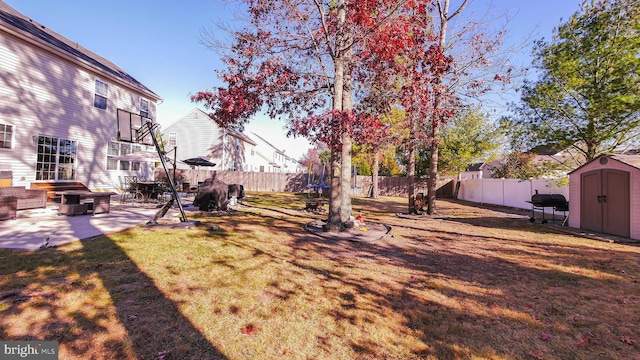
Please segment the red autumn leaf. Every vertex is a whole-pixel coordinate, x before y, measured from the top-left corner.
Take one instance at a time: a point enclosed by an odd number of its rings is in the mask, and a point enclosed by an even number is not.
[[[621,342],[625,343],[626,344],[631,346],[632,345],[636,343],[637,342],[633,340],[626,336],[621,336]]]
[[[597,339],[592,336],[584,334],[582,334],[575,344],[577,347],[581,347],[590,344],[596,345],[600,342]]]
[[[533,357],[538,360],[542,360],[543,358],[543,356],[541,352],[539,351],[531,351],[529,354]]]
[[[541,340],[546,341],[550,340],[553,337],[549,334],[542,334],[540,337]]]
[[[254,324],[249,323],[251,324],[248,324],[244,327],[241,330],[242,333],[246,335],[252,335],[254,334],[256,329]]]

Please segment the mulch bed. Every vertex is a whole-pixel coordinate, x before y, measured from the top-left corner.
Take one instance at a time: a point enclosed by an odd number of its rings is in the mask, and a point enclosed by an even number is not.
[[[327,239],[336,240],[345,240],[357,242],[365,242],[370,243],[375,242],[385,237],[391,231],[391,227],[385,224],[371,223],[364,223],[350,229],[346,229],[342,231],[324,231],[323,227],[326,223],[320,220],[315,220],[305,225],[305,229],[309,232],[313,234]]]

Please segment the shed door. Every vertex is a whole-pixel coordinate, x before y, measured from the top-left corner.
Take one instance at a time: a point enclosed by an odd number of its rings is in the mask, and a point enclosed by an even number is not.
[[[606,233],[619,236],[630,237],[630,201],[629,172],[610,169],[604,169],[583,173],[581,176],[581,226],[583,229]]]
[[[580,224],[582,229],[598,232],[602,232],[602,214],[603,208],[600,199],[602,186],[601,177],[601,170],[597,170],[581,174],[581,220]]]

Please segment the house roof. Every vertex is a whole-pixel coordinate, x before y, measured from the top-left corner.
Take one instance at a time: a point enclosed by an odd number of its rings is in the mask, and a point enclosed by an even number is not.
[[[244,134],[231,130],[227,130],[228,134],[232,135],[232,136],[236,137],[245,142],[251,144],[255,146],[257,143]]]
[[[45,48],[67,57],[70,57],[86,66],[98,71],[145,94],[147,96],[156,100],[160,100],[160,97],[144,85],[120,68],[108,60],[94,53],[87,49],[25,16],[14,9],[2,1],[0,1],[0,29],[7,31],[41,47]]]
[[[252,132],[252,134],[261,140],[269,146],[271,147],[278,152],[283,155],[285,155],[283,151],[277,148],[269,142],[254,132]]]
[[[485,162],[480,162],[482,163],[477,163],[469,165],[466,170],[467,172],[480,171],[482,170],[484,163]]]
[[[532,148],[527,152],[532,153],[539,155],[556,155],[566,149],[556,144],[545,144],[543,145],[538,145]]]
[[[199,108],[195,107],[186,114],[166,127],[167,130],[170,129],[186,119],[190,117],[195,118],[199,118],[201,114],[206,119],[210,120],[213,126],[218,126],[208,113]],[[241,140],[246,143],[248,143],[255,146],[257,143],[243,133],[232,130],[226,130],[226,133],[231,136],[235,137]]]
[[[640,169],[640,155],[636,155],[614,154],[601,154],[590,161],[586,163],[569,173],[570,174],[577,171],[588,164],[592,162],[597,161],[604,157],[612,159],[637,169]]]
[[[640,169],[640,155],[628,155],[618,154],[614,154],[612,155],[608,155],[609,157],[626,164],[635,168]]]
[[[251,133],[269,146],[271,147],[286,158],[293,162],[297,164],[301,164],[299,161],[299,160],[293,158],[285,154],[285,151],[277,148],[269,142],[254,132]]]

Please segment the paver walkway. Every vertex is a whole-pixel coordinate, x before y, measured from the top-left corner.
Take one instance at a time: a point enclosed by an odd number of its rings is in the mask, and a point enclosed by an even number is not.
[[[122,204],[117,200],[112,199],[110,213],[103,213],[95,215],[64,216],[58,216],[57,211],[59,204],[50,204],[44,209],[19,210],[17,219],[0,221],[0,248],[11,248],[31,250],[37,250],[43,243],[45,239],[49,237],[49,246],[55,246],[74,241],[111,233],[147,223],[159,210],[155,204]],[[180,212],[175,205],[162,219],[166,221],[174,221],[179,222]],[[191,201],[187,199],[182,199],[183,207],[187,210],[191,205]]]

